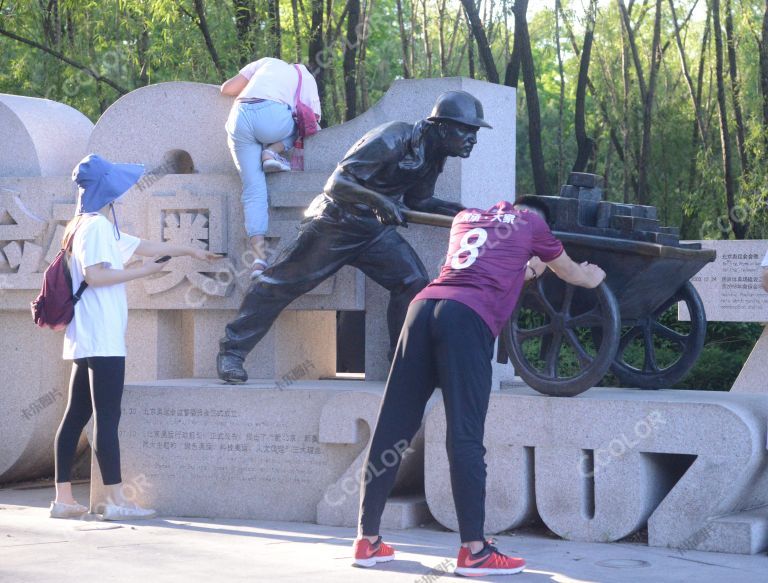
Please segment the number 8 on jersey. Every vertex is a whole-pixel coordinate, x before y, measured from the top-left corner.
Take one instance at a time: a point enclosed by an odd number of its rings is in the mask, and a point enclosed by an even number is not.
[[[454,254],[451,260],[451,267],[458,270],[470,267],[477,259],[479,255],[479,249],[486,241],[488,237],[488,233],[484,228],[476,227],[465,233],[460,242],[460,247]],[[471,243],[470,241],[473,237],[477,237]]]

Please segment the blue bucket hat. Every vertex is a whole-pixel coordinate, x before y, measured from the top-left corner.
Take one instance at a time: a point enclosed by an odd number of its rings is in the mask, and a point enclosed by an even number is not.
[[[139,164],[120,164],[112,163],[95,154],[89,154],[73,170],[72,178],[78,187],[78,195],[77,214],[82,214],[95,212],[118,199],[140,179],[144,172],[144,166]]]

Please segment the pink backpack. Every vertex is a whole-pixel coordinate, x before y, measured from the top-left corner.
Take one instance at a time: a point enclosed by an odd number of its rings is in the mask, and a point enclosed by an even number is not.
[[[82,282],[77,291],[73,294],[72,281],[67,259],[71,249],[72,236],[44,272],[42,285],[40,293],[35,300],[31,302],[31,308],[33,319],[36,325],[42,328],[46,327],[56,330],[64,329],[70,323],[74,316],[74,307],[89,284]]]
[[[315,114],[311,107],[303,103],[300,99],[303,75],[298,65],[293,64],[299,76],[299,81],[295,96],[295,109],[293,115],[295,121],[297,125],[298,135],[299,141],[303,141],[306,137],[316,134],[319,130],[319,125]]]

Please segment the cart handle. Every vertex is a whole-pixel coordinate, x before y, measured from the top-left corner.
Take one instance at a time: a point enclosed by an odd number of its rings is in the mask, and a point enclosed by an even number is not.
[[[441,227],[450,228],[452,225],[454,217],[443,215],[405,209],[401,211],[406,220],[410,223],[427,225]]]

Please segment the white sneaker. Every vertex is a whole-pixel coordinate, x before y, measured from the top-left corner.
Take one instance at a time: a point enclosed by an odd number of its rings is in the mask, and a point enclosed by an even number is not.
[[[134,504],[122,506],[110,504],[105,504],[102,517],[104,521],[123,520],[128,520],[147,519],[154,518],[157,514],[155,510],[142,508]]]
[[[88,512],[88,508],[78,503],[72,504],[58,503],[54,501],[51,504],[49,514],[51,518],[59,518],[63,519],[79,517]]]
[[[281,155],[270,150],[263,150],[270,158],[262,162],[263,171],[266,173],[283,172],[291,170],[291,166],[289,161]]]
[[[252,269],[250,277],[253,280],[257,279],[269,265],[265,260],[261,259],[255,259],[252,265]]]

